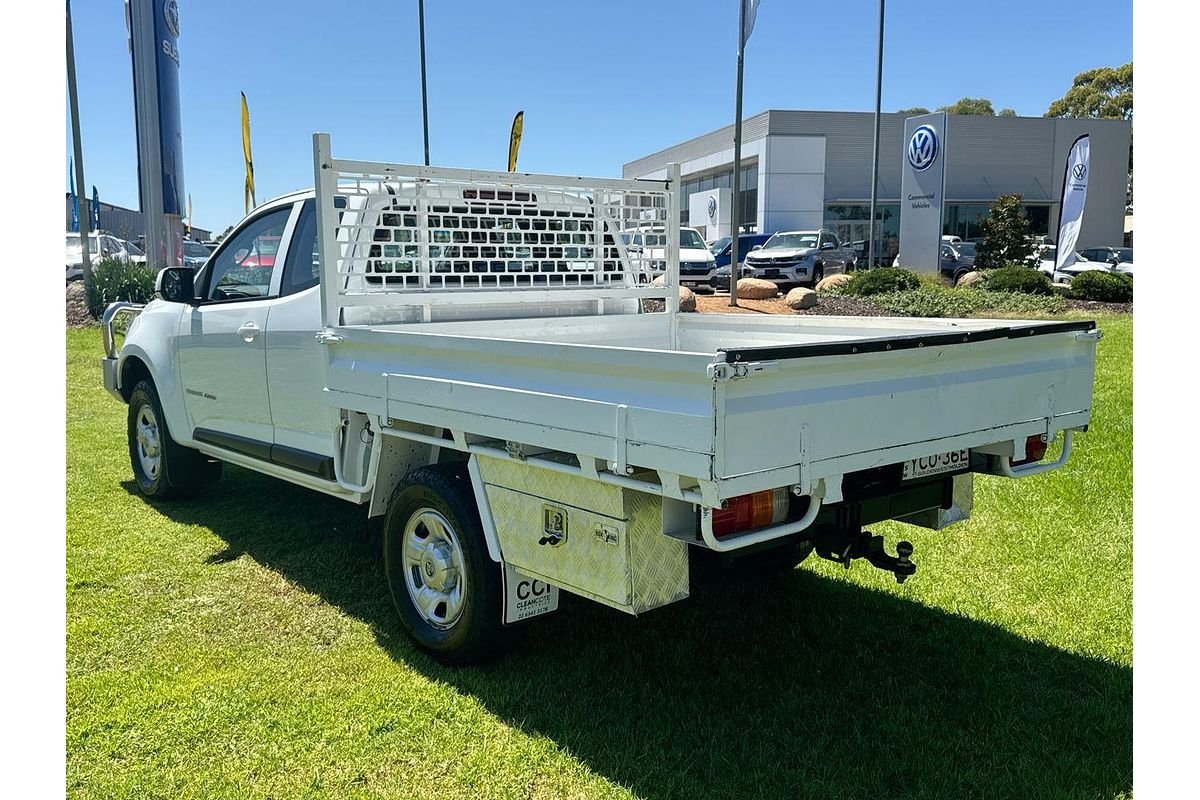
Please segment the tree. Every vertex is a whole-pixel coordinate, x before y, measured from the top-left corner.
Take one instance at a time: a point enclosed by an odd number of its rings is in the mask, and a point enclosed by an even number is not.
[[[1030,224],[1021,205],[1022,195],[1018,194],[1000,195],[990,206],[989,215],[982,223],[983,238],[977,247],[975,266],[979,269],[993,269],[1016,263],[1021,264],[1033,261],[1034,249]]]
[[[953,104],[938,108],[938,111],[960,115],[994,116],[995,112],[991,101],[985,98],[974,98],[964,97]]]
[[[1044,117],[1065,117],[1132,120],[1133,99],[1132,95],[1133,69],[1131,62],[1118,67],[1102,67],[1082,72],[1075,76],[1072,86],[1062,98],[1051,103]]]
[[[1054,117],[1132,120],[1133,108],[1132,84],[1133,80],[1133,68],[1131,62],[1121,66],[1097,68],[1076,74],[1072,86],[1062,98],[1051,103],[1044,117]],[[1132,207],[1133,159],[1133,146],[1131,137],[1128,165],[1127,205]]]
[[[1002,108],[998,114],[998,116],[1003,117],[1014,117],[1018,116],[1017,112],[1011,108]]]
[[[919,107],[912,107],[914,108],[900,109],[896,113],[908,116],[913,116],[922,115],[930,113],[929,108]]]

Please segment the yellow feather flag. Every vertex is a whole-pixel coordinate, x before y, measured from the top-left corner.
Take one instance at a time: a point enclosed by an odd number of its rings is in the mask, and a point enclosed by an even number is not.
[[[508,171],[513,173],[516,169],[518,154],[522,136],[523,128],[523,109],[515,115],[512,125],[510,136],[510,142],[508,162]]]
[[[242,139],[246,172],[244,198],[246,214],[257,205],[255,196],[254,177],[254,172],[250,140],[250,124],[248,106],[244,91],[241,95],[241,115]]]

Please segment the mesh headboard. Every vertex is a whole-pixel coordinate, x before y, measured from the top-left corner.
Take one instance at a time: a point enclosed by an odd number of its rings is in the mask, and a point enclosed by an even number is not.
[[[546,303],[570,314],[585,306],[595,311],[637,309],[640,303],[620,302],[662,297],[673,307],[678,261],[678,202],[668,182],[564,177],[333,160],[327,135],[316,134],[314,144],[323,300],[327,325],[354,324],[363,319],[432,319],[434,307],[464,306],[482,309],[489,305],[542,304],[528,309],[528,316],[544,315]],[[458,308],[455,317],[471,316],[470,308]]]

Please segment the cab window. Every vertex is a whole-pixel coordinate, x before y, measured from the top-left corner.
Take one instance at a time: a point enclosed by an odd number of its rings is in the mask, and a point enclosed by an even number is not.
[[[319,260],[315,206],[315,201],[307,200],[304,204],[287,254],[280,292],[281,296],[292,294],[315,286],[319,283]]]
[[[207,265],[206,299],[216,302],[267,297],[270,293],[272,277],[277,266],[275,257],[281,244],[283,233],[292,209],[289,205],[258,217],[247,224],[211,258]]]

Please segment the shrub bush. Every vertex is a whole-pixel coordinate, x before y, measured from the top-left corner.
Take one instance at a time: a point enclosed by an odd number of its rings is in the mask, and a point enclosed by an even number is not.
[[[1052,293],[1051,281],[1045,274],[1035,269],[1015,264],[991,271],[986,274],[985,287],[988,291],[1001,292],[1012,292],[1024,294],[1047,295]]]
[[[1133,300],[1133,277],[1127,274],[1098,271],[1086,271],[1074,277],[1071,283],[1070,297],[1074,299],[1118,303],[1127,303]]]
[[[156,277],[152,271],[143,265],[112,258],[104,258],[92,263],[91,270],[84,273],[84,285],[88,310],[93,317],[99,318],[109,303],[122,300],[137,303],[144,303],[152,299]]]
[[[963,317],[979,313],[1014,314],[1059,314],[1066,310],[1066,300],[1056,295],[1041,295],[1002,291],[991,291],[971,288],[923,287],[917,290],[881,294],[870,297],[871,303],[890,313],[902,316],[933,317]]]
[[[889,267],[881,267],[875,269],[855,273],[851,281],[845,285],[845,293],[858,296],[865,296],[893,292],[897,292],[917,289],[920,285],[920,280],[916,274],[904,269]]]

